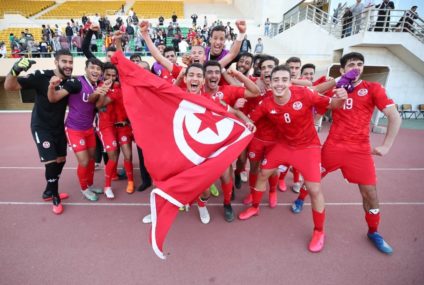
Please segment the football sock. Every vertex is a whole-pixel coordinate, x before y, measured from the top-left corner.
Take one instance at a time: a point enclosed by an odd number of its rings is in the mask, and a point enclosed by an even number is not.
[[[133,174],[133,166],[132,161],[128,160],[124,160],[124,166],[126,173],[128,181],[134,181]]]
[[[314,226],[314,230],[321,232],[323,231],[325,219],[325,209],[320,213],[312,209],[313,218]]]
[[[365,218],[369,228],[368,233],[372,234],[373,233],[377,231],[380,220],[380,214],[379,209],[371,209],[365,214]]]
[[[304,201],[308,194],[308,193],[307,189],[305,185],[302,185],[302,186],[299,193],[298,199],[302,200],[303,201]]]
[[[228,205],[231,204],[231,197],[233,189],[233,182],[231,178],[230,181],[227,183],[221,182],[221,185],[224,196],[224,205]]]
[[[255,188],[252,187],[253,191],[252,196],[252,206],[256,208],[258,208],[260,203],[262,199],[263,191],[260,191]]]
[[[116,168],[117,162],[110,159],[109,159],[106,165],[105,170],[105,187],[111,187],[111,183],[114,172]]]
[[[90,159],[87,166],[87,182],[88,186],[92,186],[93,184],[94,177],[95,165],[95,161],[94,159]]]
[[[268,178],[269,185],[270,189],[269,191],[271,192],[275,192],[276,191],[279,178],[279,175],[274,174]]]

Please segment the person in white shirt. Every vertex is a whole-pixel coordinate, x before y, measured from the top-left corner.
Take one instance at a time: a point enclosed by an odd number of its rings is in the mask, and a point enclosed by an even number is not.
[[[188,53],[187,52],[189,46],[185,38],[182,38],[182,39],[178,45],[179,48],[179,52],[182,54]]]

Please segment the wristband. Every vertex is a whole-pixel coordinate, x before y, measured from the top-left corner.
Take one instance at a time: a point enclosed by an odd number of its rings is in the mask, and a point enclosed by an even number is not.
[[[243,41],[246,34],[244,33],[239,33],[237,36],[236,41]]]

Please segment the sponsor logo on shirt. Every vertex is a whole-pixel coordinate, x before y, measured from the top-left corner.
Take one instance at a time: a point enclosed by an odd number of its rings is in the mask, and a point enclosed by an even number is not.
[[[357,96],[364,96],[368,94],[368,90],[363,88],[363,89],[358,90],[357,94],[359,95]]]
[[[112,143],[112,144],[115,148],[117,146],[117,142],[114,140]]]
[[[255,156],[256,156],[254,152],[249,152],[249,157],[251,158],[255,158]]]
[[[44,141],[42,144],[43,148],[47,149],[50,148],[50,143],[48,141]]]
[[[218,91],[218,93],[217,91],[213,97],[215,100],[217,98],[221,100],[223,99],[224,95],[221,91]]]
[[[121,139],[122,142],[125,142],[129,139],[125,136],[122,136]]]
[[[85,140],[83,139],[82,138],[79,142],[80,145],[84,146],[85,144]]]
[[[297,101],[293,103],[293,109],[295,110],[299,110],[301,109],[303,105],[300,101]]]
[[[261,164],[264,165],[268,164],[267,163],[267,159],[263,159]]]
[[[277,111],[274,109],[273,108],[270,112],[270,114],[277,114]]]

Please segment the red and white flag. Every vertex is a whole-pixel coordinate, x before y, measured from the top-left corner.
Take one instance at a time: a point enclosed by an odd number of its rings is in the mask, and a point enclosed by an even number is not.
[[[241,121],[227,112],[220,106],[205,97],[187,93],[145,70],[125,58],[122,52],[116,52],[111,62],[117,66],[122,87],[124,103],[128,115],[132,125],[136,143],[143,151],[146,166],[157,188],[152,191],[150,197],[152,222],[151,241],[154,252],[161,258],[165,259],[162,249],[165,238],[178,212],[178,208],[193,201],[219,177],[224,171],[237,157],[252,139],[252,134]]]

